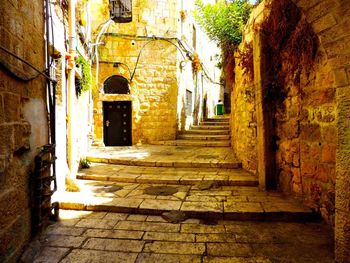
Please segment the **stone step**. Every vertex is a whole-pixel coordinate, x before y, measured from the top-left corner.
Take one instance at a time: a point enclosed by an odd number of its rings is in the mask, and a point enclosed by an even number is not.
[[[178,139],[180,140],[164,141],[160,141],[152,142],[153,145],[157,145],[176,146],[187,146],[206,147],[227,147],[231,146],[231,144],[230,140],[215,141],[195,140],[188,140]]]
[[[87,155],[88,160],[92,162],[116,164],[132,166],[155,167],[171,167],[220,168],[241,168],[241,163],[237,158],[231,148],[227,147],[202,147],[190,146],[140,145],[142,146],[110,147],[92,147]]]
[[[118,158],[108,158],[88,156],[87,158],[89,162],[104,163],[133,166],[156,167],[170,167],[193,168],[227,168],[234,169],[241,168],[242,166],[241,162],[235,161],[237,162],[211,162],[204,159],[193,162],[190,160],[183,159],[182,161],[174,160],[175,161],[167,160],[162,161],[142,160],[133,160]]]
[[[191,128],[191,130],[224,130],[228,131],[230,130],[230,126],[226,125],[215,126],[213,125],[192,125]]]
[[[210,135],[230,135],[230,131],[228,130],[196,130],[189,129],[191,130],[182,131],[180,134],[180,135],[187,134]]]
[[[199,134],[201,135],[195,134],[196,135],[190,134],[183,134],[178,136],[178,139],[191,140],[196,140],[213,141],[217,141],[228,140],[230,139],[230,135],[205,135]]]
[[[77,179],[92,180],[108,181],[128,183],[168,184],[193,185],[203,182],[208,183],[214,183],[221,186],[227,185],[236,186],[258,186],[258,179],[250,173],[242,169],[221,169],[205,168],[201,169],[195,168],[184,168],[150,167],[130,166],[96,163],[92,163],[90,169],[82,169],[77,173]]]
[[[230,118],[207,118],[209,119],[205,119],[204,122],[208,121],[211,122],[229,122],[230,120]]]
[[[286,198],[281,194],[276,192],[264,192],[255,187],[229,186],[214,187],[210,189],[202,190],[197,186],[185,185],[177,185],[137,184],[95,181],[77,180],[80,187],[80,192],[55,193],[52,201],[58,201],[61,209],[68,209],[113,212],[118,212],[153,215],[160,215],[165,212],[174,211],[183,212],[187,217],[207,219],[210,218],[216,219],[268,221],[305,221],[318,219],[318,217],[308,208],[299,203],[297,200]]]
[[[200,122],[200,126],[228,126],[230,125],[229,122],[224,122],[208,121],[202,121],[204,122]]]

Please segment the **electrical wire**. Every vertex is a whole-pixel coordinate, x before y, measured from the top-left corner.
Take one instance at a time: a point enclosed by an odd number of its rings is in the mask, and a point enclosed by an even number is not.
[[[130,79],[130,83],[132,81],[136,72],[137,67],[143,50],[147,45],[154,41],[164,41],[169,43],[175,46],[180,52],[180,53],[184,59],[186,59],[179,47],[175,44],[169,40],[164,38],[155,38],[153,39],[152,39],[147,42],[142,46],[138,55],[134,69]]]
[[[103,33],[103,35],[112,36],[124,39],[136,39],[134,38],[146,40],[149,39],[149,41],[142,46],[138,55],[136,63],[130,81],[131,82],[135,74],[139,61],[142,52],[145,47],[146,46],[150,43],[156,40],[160,40],[168,42],[175,46],[180,52],[180,53],[185,60],[186,60],[185,55],[184,57],[183,52],[185,52],[187,57],[191,60],[193,59],[193,54],[194,52],[185,47],[184,43],[180,39],[176,38],[154,37],[130,35],[126,34],[112,33],[106,32],[108,33]],[[203,70],[206,79],[213,84],[222,86],[225,84],[214,81],[209,75],[208,71],[203,63],[201,61],[201,66]],[[177,41],[178,45],[177,45],[171,41]],[[98,26],[101,27],[102,23]],[[186,44],[188,47],[187,43]]]
[[[55,80],[51,79],[47,74],[43,73],[46,72],[46,69],[41,71],[38,69],[33,65],[9,50],[5,48],[2,46],[0,46],[0,49],[10,55],[23,63],[31,68],[39,74],[29,77],[22,77],[15,73],[7,66],[2,62],[1,61],[1,65],[5,67],[7,70],[11,72],[11,74],[24,81],[29,81],[34,79],[41,75],[45,77],[48,80],[55,82]]]

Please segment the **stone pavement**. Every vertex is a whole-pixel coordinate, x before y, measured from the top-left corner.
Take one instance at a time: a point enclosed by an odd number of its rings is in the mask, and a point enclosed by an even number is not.
[[[197,263],[272,263],[276,262],[295,263],[322,263],[333,262],[333,238],[325,225],[313,223],[278,223],[258,222],[214,221],[201,222],[197,219],[189,219],[182,223],[173,224],[169,223],[159,216],[98,212],[60,210],[60,221],[50,226],[37,240],[33,241],[22,257],[22,262],[45,263],[75,263],[107,263],[111,262],[122,263],[156,263]]]
[[[89,161],[123,165],[157,167],[179,167],[216,168],[236,168],[241,167],[241,163],[239,162],[231,148],[227,147],[207,147],[185,146],[144,145],[140,146],[123,147],[95,147],[91,149],[88,155]]]

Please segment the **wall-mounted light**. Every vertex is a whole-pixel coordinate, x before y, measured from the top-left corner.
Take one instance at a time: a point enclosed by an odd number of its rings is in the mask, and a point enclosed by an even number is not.
[[[186,65],[187,62],[183,60],[184,61],[181,61],[179,66],[180,66],[181,69],[183,69]]]

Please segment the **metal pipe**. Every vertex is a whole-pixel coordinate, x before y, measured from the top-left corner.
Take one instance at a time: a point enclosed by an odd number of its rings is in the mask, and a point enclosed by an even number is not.
[[[69,34],[68,32],[69,42],[69,52],[72,57],[70,62],[71,67],[68,73],[68,91],[67,95],[68,99],[67,116],[68,132],[67,145],[68,165],[70,170],[70,174],[73,178],[78,166],[74,161],[76,157],[76,147],[74,144],[76,141],[76,137],[74,131],[75,115],[74,107],[76,98],[75,97],[75,62],[74,58],[76,47],[76,33],[75,16],[75,12],[76,0],[69,0],[68,9],[68,26]]]

